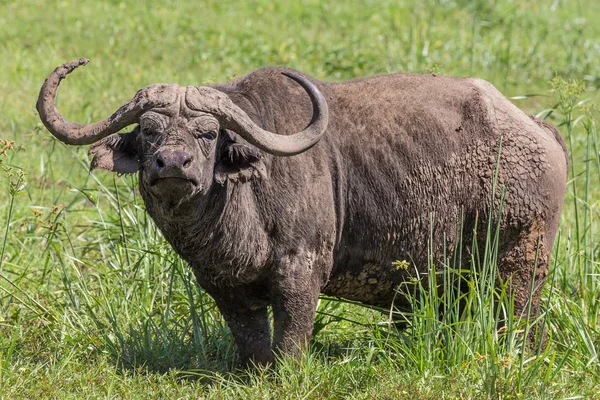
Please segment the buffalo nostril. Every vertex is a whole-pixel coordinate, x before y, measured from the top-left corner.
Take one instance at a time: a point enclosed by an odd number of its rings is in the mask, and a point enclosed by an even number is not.
[[[180,149],[166,149],[156,155],[155,164],[157,170],[162,173],[175,173],[182,170],[187,169],[192,165],[194,157],[190,154]]]

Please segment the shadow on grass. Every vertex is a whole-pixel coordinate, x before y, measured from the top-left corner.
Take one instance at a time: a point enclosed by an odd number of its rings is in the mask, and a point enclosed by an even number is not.
[[[129,323],[125,326],[107,330],[103,338],[103,344],[98,350],[110,354],[114,364],[121,373],[135,373],[146,372],[163,374],[175,372],[182,379],[200,380],[204,384],[209,384],[214,377],[230,374],[236,370],[237,358],[235,346],[229,331],[223,321],[203,326],[204,330],[188,316],[177,318],[177,316],[165,317],[165,313],[149,317],[137,323]]]

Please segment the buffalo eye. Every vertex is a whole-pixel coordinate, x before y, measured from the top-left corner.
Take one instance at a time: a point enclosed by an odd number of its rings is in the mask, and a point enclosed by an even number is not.
[[[155,135],[156,131],[153,129],[149,127],[143,127],[141,130],[143,135],[147,136],[151,136]]]
[[[202,138],[206,140],[210,141],[214,140],[217,136],[217,135],[216,131],[210,131],[201,135]]]

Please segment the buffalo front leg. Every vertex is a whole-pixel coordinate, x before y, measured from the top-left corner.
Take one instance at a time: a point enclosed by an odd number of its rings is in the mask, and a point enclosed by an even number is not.
[[[267,365],[273,363],[274,359],[271,347],[271,337],[270,326],[266,301],[262,300],[254,302],[243,293],[235,293],[235,289],[231,289],[228,293],[220,293],[212,295],[218,307],[230,329],[233,336],[239,352],[240,362],[243,368],[250,367],[254,365]]]
[[[317,263],[301,263],[290,259],[275,276],[271,290],[271,301],[273,312],[273,322],[274,330],[273,347],[274,351],[295,356],[299,355],[311,339],[318,299],[321,287],[321,280],[315,271],[319,270]]]

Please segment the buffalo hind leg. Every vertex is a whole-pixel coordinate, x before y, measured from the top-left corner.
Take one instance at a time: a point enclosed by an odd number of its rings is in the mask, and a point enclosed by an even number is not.
[[[545,243],[543,224],[535,222],[511,240],[507,240],[499,249],[499,257],[498,268],[501,279],[508,284],[514,300],[514,317],[519,318],[525,318],[529,315],[532,320],[539,316],[541,294],[546,281],[549,270],[549,253]],[[542,324],[530,328],[528,339],[530,345],[534,346],[536,337],[544,343],[546,339],[545,332],[536,332],[537,328],[541,328]]]

